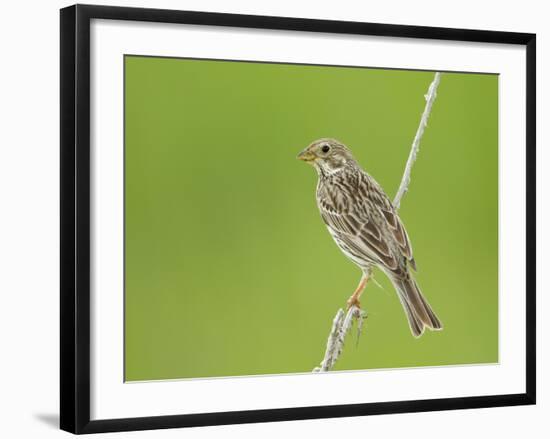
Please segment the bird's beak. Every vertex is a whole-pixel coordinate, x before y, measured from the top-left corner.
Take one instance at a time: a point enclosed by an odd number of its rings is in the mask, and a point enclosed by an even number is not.
[[[311,161],[315,160],[316,156],[310,151],[307,149],[305,149],[298,154],[297,159],[307,162],[311,162]]]

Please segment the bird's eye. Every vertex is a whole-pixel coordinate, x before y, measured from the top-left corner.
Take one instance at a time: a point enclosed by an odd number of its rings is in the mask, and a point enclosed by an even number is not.
[[[327,153],[330,149],[329,145],[326,145],[326,144],[322,146],[321,150],[323,153]]]

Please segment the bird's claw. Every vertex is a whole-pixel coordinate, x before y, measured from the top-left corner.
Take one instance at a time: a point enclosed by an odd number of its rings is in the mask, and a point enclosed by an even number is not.
[[[360,302],[358,298],[358,297],[351,296],[347,301],[347,310],[348,310],[354,306],[359,309],[361,308]]]

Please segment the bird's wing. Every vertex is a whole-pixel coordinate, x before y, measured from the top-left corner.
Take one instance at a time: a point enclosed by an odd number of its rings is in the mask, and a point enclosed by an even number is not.
[[[412,250],[408,236],[404,227],[394,210],[391,202],[376,182],[360,178],[354,190],[348,191],[345,199],[337,199],[331,195],[331,189],[327,187],[318,195],[318,204],[322,218],[325,223],[337,237],[356,257],[361,256],[366,260],[372,260],[391,270],[396,270],[399,266],[399,256],[405,257],[414,266],[414,260],[412,256]],[[399,248],[400,255],[395,252],[394,248]],[[382,233],[382,228],[390,233]]]
[[[412,267],[416,270],[415,262],[413,256],[412,247],[406,230],[399,217],[395,211],[387,196],[384,204],[378,207],[393,237],[399,246],[402,255],[411,263]]]
[[[379,228],[371,218],[363,212],[356,209],[348,212],[344,211],[333,211],[330,206],[320,200],[319,205],[321,216],[327,226],[332,232],[347,248],[356,258],[368,262],[381,264],[391,270],[397,269],[398,261],[386,242],[383,238]]]

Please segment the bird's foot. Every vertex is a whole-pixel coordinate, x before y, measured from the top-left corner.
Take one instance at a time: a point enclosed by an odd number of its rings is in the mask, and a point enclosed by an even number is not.
[[[360,309],[361,307],[359,299],[359,297],[354,294],[347,300],[347,310],[348,310],[354,306]]]

